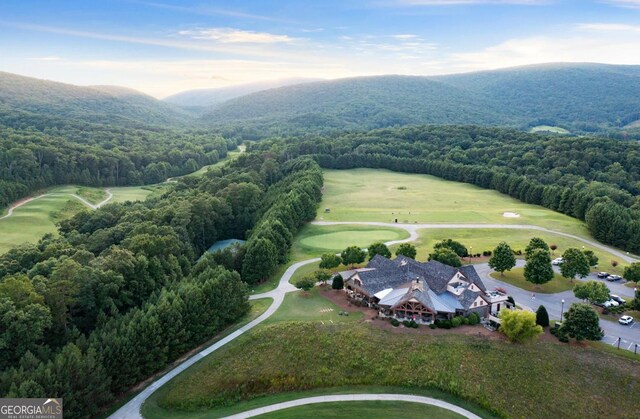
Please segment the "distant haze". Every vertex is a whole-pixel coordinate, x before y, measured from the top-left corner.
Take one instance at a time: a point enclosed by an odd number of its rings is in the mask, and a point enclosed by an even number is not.
[[[207,107],[219,104],[228,100],[249,94],[264,90],[304,83],[319,81],[323,79],[305,78],[288,78],[278,80],[262,81],[226,87],[205,89],[190,90],[178,93],[162,99],[166,102],[183,107]]]

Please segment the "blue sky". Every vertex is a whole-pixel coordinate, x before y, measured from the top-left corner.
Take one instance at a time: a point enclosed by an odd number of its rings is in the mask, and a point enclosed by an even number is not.
[[[296,77],[329,79],[364,75],[395,74],[430,75],[482,70],[548,62],[597,62],[621,64],[640,64],[640,0],[341,0],[294,1],[290,0],[215,1],[143,0],[65,1],[3,0],[0,4],[0,70],[36,77],[83,85],[112,84],[131,87],[160,98],[187,89],[219,87],[256,81]]]

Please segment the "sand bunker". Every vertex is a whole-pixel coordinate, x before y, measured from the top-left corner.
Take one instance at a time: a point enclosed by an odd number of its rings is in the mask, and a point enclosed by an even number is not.
[[[503,217],[508,218],[519,218],[520,216],[519,214],[511,212],[504,212],[503,215]]]

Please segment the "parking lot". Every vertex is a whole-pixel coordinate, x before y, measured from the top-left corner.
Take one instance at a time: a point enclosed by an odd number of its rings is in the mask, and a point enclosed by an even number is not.
[[[619,347],[619,349],[623,349],[638,353],[640,353],[640,343],[636,342],[630,341],[626,339],[615,336],[609,335],[605,335],[601,341],[605,343],[611,345],[615,347]],[[636,324],[635,322],[631,327],[635,326]]]

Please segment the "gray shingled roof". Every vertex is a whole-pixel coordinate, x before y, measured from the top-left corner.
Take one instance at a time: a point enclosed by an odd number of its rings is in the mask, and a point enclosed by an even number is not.
[[[473,265],[466,265],[459,268],[461,273],[468,279],[481,289],[482,291],[486,292],[486,288]]]

